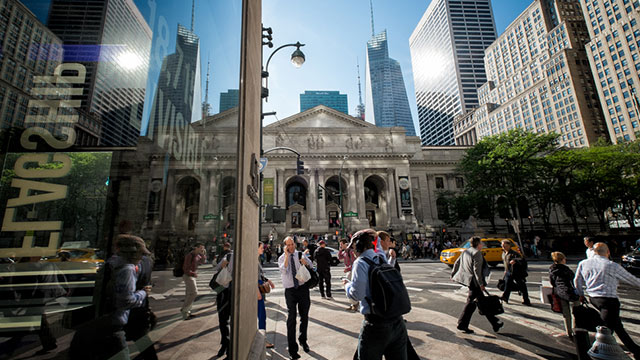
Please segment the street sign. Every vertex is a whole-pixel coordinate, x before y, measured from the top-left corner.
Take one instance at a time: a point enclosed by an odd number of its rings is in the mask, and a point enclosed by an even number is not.
[[[344,217],[358,217],[358,213],[356,212],[349,211],[349,212],[344,213]]]
[[[213,214],[207,214],[203,216],[203,220],[217,220],[218,218],[218,216]]]
[[[259,167],[259,173],[262,173],[266,167],[268,162],[268,159],[266,158],[260,158]]]

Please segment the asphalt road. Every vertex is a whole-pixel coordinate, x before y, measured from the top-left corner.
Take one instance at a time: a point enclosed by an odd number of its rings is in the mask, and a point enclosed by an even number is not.
[[[521,305],[522,298],[516,293],[512,293],[509,305],[505,304],[505,313],[499,317],[505,322],[505,326],[500,332],[500,338],[543,358],[552,359],[576,359],[574,345],[564,334],[564,328],[561,314],[553,313],[548,305],[541,303],[539,289],[542,281],[547,281],[550,262],[529,262],[528,288],[533,307]],[[466,289],[449,280],[450,268],[436,261],[428,262],[401,262],[402,273],[412,301],[412,306],[456,317],[460,314],[466,299]],[[157,310],[175,308],[177,313],[184,296],[184,284],[180,278],[174,278],[169,271],[154,272],[155,287],[151,307]],[[636,341],[640,341],[640,295],[640,289],[633,289],[625,285],[620,285],[619,292],[622,304],[621,316],[626,329]],[[213,294],[207,286],[213,272],[211,265],[205,265],[199,270],[198,287],[200,292],[199,301],[203,302],[214,301]],[[275,296],[283,297],[281,282],[278,269],[272,264],[265,267],[266,276],[274,281],[276,288],[270,295],[273,302]],[[332,267],[334,298],[342,298],[344,294],[340,280],[343,274],[343,266]],[[493,294],[502,295],[496,286],[503,273],[502,267],[492,268],[488,291]],[[491,326],[485,318],[475,312],[470,325],[491,333]],[[319,292],[317,288],[312,291],[312,297],[319,298]],[[430,322],[429,319],[412,319],[409,314],[410,321]],[[576,263],[568,265],[575,270]],[[500,349],[496,347],[495,352],[500,354]],[[430,335],[437,338],[437,333]]]

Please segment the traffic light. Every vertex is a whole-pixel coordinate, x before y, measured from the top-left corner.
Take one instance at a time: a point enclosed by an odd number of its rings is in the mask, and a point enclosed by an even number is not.
[[[446,229],[444,226],[442,229],[442,233],[446,233]]]
[[[298,175],[300,175],[304,174],[304,162],[298,158],[297,160],[296,171]]]
[[[319,200],[323,199],[323,189],[319,187],[318,188],[318,198]]]

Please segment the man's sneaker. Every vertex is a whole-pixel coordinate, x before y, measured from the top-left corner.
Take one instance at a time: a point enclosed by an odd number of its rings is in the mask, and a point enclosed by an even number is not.
[[[504,325],[504,323],[500,321],[494,324],[493,325],[493,331],[497,333]]]
[[[467,327],[465,328],[457,327],[457,329],[466,334],[472,334],[475,332]]]
[[[333,297],[329,296],[326,298],[329,300],[334,300]]]
[[[300,359],[301,357],[297,352],[295,353],[290,354],[290,359]]]
[[[324,296],[321,296],[322,299],[328,299]]]

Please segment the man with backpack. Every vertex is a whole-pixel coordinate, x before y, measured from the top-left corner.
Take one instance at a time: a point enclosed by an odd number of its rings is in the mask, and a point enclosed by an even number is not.
[[[407,360],[407,343],[408,339],[407,330],[402,315],[409,312],[411,308],[407,292],[399,272],[387,263],[384,253],[374,251],[374,241],[378,240],[375,230],[368,229],[360,231],[353,235],[350,246],[354,244],[358,257],[353,266],[352,281],[343,280],[347,296],[352,299],[360,301],[360,311],[365,317],[360,331],[357,354],[359,359],[381,359],[384,354],[386,360]]]

